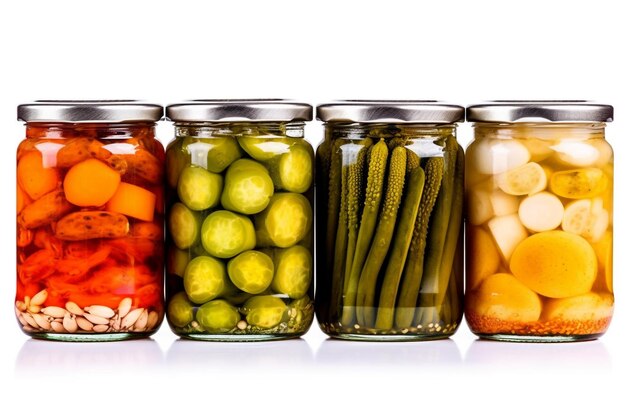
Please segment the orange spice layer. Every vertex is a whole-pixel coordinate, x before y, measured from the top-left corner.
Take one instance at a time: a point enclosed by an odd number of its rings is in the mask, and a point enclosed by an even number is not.
[[[565,320],[559,319],[547,321],[539,321],[527,323],[523,322],[507,321],[492,317],[479,315],[468,311],[465,315],[467,321],[472,331],[481,334],[498,334],[531,335],[547,336],[556,335],[588,335],[604,333],[610,324],[611,316],[595,320]]]

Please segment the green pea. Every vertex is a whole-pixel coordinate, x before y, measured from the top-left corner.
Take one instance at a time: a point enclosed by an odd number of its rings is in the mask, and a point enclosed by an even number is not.
[[[196,313],[196,319],[201,326],[206,330],[212,332],[226,332],[232,330],[236,326],[240,319],[240,314],[236,308],[224,300],[214,300],[206,303],[199,307]]]
[[[168,312],[167,316],[171,324],[176,327],[183,327],[189,324],[194,318],[193,306],[184,292],[179,292],[170,299],[168,306]]]
[[[274,273],[274,266],[271,258],[267,255],[258,251],[250,250],[240,254],[228,262],[228,275],[237,288],[251,294],[258,294],[266,290],[271,284]]]

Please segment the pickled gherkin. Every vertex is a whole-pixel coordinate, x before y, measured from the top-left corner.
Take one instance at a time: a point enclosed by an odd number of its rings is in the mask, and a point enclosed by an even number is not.
[[[313,319],[313,175],[314,151],[304,139],[301,118],[311,106],[298,104],[290,110],[290,105],[270,100],[255,103],[226,101],[184,103],[173,105],[176,109],[167,114],[176,124],[176,139],[168,146],[166,171],[167,265],[166,297],[170,326],[177,335],[196,340],[238,341],[283,339],[300,336],[308,330]],[[267,107],[273,115],[288,110],[298,121],[255,121],[250,115]],[[248,106],[254,111],[242,115],[237,113]],[[208,120],[196,120],[199,114],[207,116]],[[248,122],[231,122],[243,118]]]
[[[326,139],[319,148],[327,150],[318,166],[327,167],[316,183],[327,198],[322,202],[318,200],[317,213],[326,218],[317,219],[317,236],[324,236],[325,246],[318,246],[316,262],[318,266],[316,312],[321,329],[332,337],[363,340],[414,340],[444,338],[454,333],[461,319],[461,299],[458,290],[451,289],[462,263],[459,235],[462,209],[463,163],[462,152],[455,139],[455,123],[463,118],[463,109],[458,106],[404,102],[357,102],[320,105],[321,120],[326,121]],[[365,120],[375,114],[376,119],[395,118],[400,114],[404,117],[415,116],[415,121],[404,123],[377,123]],[[450,119],[433,124],[431,119],[439,110]],[[429,123],[419,122],[428,113]],[[425,113],[421,106],[432,106]]]

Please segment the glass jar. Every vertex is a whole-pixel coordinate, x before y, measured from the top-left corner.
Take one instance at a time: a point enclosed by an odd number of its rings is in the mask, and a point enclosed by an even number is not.
[[[604,135],[605,123],[613,120],[613,107],[585,102],[494,102],[468,107],[468,120],[475,122],[475,139],[467,151],[467,269],[466,318],[472,331],[483,338],[514,341],[569,341],[595,339],[606,331],[613,313],[612,261],[613,152]]]
[[[397,341],[446,338],[455,332],[462,316],[463,268],[462,233],[464,154],[456,139],[456,123],[464,120],[464,107],[435,102],[349,101],[317,106],[317,118],[325,122],[325,138],[318,148],[316,192],[317,210],[317,244],[316,313],[321,329],[330,336],[344,339]]]
[[[177,335],[190,339],[232,341],[270,340],[297,337],[307,332],[313,317],[313,210],[313,148],[304,138],[304,122],[312,119],[311,105],[275,100],[204,100],[174,104],[167,107],[166,116],[175,123],[175,140],[168,145],[166,155],[167,188],[166,193],[168,225],[166,283],[167,315],[170,326]]]
[[[163,114],[162,106],[131,101],[39,101],[18,106],[18,119],[26,122],[26,137],[17,148],[17,285],[15,310],[20,326],[26,334],[36,338],[67,341],[106,341],[146,337],[158,330],[164,315],[163,286],[163,181],[164,148],[155,138],[155,123]]]

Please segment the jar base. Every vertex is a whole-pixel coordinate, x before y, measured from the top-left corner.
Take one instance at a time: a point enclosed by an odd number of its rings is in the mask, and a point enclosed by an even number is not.
[[[540,335],[525,335],[503,334],[475,334],[482,339],[495,341],[506,342],[529,343],[559,343],[578,342],[595,340],[599,338],[602,334],[578,335],[548,335],[544,336]]]
[[[177,334],[180,338],[190,340],[210,342],[256,342],[273,341],[293,339],[301,337],[304,333],[278,334],[245,334],[247,335],[239,334],[207,334],[195,333],[193,334]]]
[[[52,341],[69,342],[110,342],[130,340],[149,338],[154,332],[139,333],[123,332],[119,333],[90,333],[92,334],[76,333],[72,334],[68,333],[34,333],[32,334],[28,333],[28,335],[35,339]]]
[[[447,339],[454,333],[448,334],[429,334],[417,335],[413,334],[401,335],[385,335],[363,334],[327,334],[332,338],[342,340],[362,342],[417,342]]]

